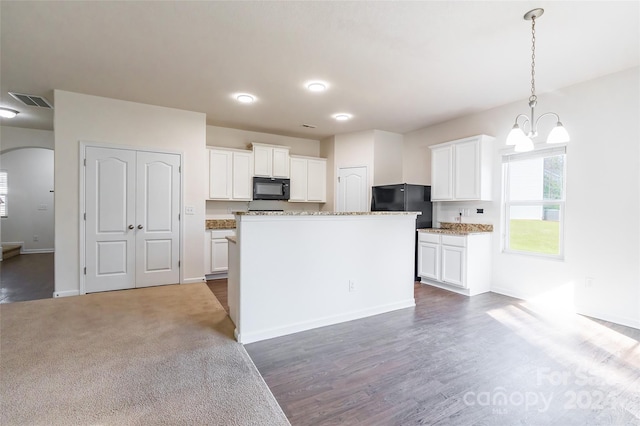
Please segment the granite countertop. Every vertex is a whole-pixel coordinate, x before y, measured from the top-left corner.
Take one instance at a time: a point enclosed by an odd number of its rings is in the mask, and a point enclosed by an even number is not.
[[[208,230],[236,229],[236,223],[235,219],[209,219],[205,221],[205,229]]]
[[[410,215],[421,214],[421,212],[382,211],[368,212],[340,212],[318,211],[251,211],[249,212],[232,212],[235,214],[241,216],[346,216],[369,215]]]
[[[418,229],[418,232],[453,235],[466,235],[493,232],[493,225],[487,224],[456,223],[446,222],[440,222],[440,228],[426,228]]]

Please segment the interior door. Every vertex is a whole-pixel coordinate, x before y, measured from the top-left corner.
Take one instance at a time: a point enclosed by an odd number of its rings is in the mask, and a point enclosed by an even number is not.
[[[360,212],[369,211],[369,184],[367,178],[367,167],[350,167],[348,168],[340,168],[338,171],[337,210],[340,212]]]
[[[145,152],[137,151],[136,224],[136,287],[179,283],[179,209],[180,179],[179,174],[180,156],[176,154]]]
[[[85,185],[85,210],[86,214],[85,229],[85,250],[86,276],[85,289],[87,293],[101,291],[133,288],[135,284],[135,244],[136,232],[134,227],[135,215],[135,180],[130,177],[135,176],[136,158],[136,151],[105,148],[87,147],[86,152]]]
[[[85,256],[86,270],[85,289],[87,293],[175,283],[179,283],[179,235],[180,181],[180,156],[176,154],[159,153],[110,148],[86,147],[85,188]]]

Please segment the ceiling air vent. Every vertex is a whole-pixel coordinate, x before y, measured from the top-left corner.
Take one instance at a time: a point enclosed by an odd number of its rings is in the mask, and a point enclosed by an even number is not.
[[[306,128],[315,129],[317,126],[316,125],[308,124],[302,124],[301,126]]]
[[[38,107],[50,109],[53,109],[53,107],[47,99],[43,97],[34,95],[23,94],[12,92],[8,92],[12,97],[21,102],[27,106]]]

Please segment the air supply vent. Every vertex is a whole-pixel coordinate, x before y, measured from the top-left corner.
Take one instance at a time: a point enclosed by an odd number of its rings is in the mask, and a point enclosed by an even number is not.
[[[8,92],[11,96],[22,103],[27,106],[45,108],[49,109],[53,109],[53,107],[49,101],[45,98],[40,96],[33,95],[23,94],[12,92]]]
[[[316,125],[308,124],[302,124],[301,126],[306,128],[315,129],[317,126]]]

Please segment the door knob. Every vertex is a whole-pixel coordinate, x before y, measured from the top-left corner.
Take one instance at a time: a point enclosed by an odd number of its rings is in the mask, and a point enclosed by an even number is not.
[[[143,229],[143,224],[142,226],[141,224],[136,227],[139,229]]]
[[[134,225],[130,225],[129,224],[128,229],[132,230],[130,229],[134,229]]]

